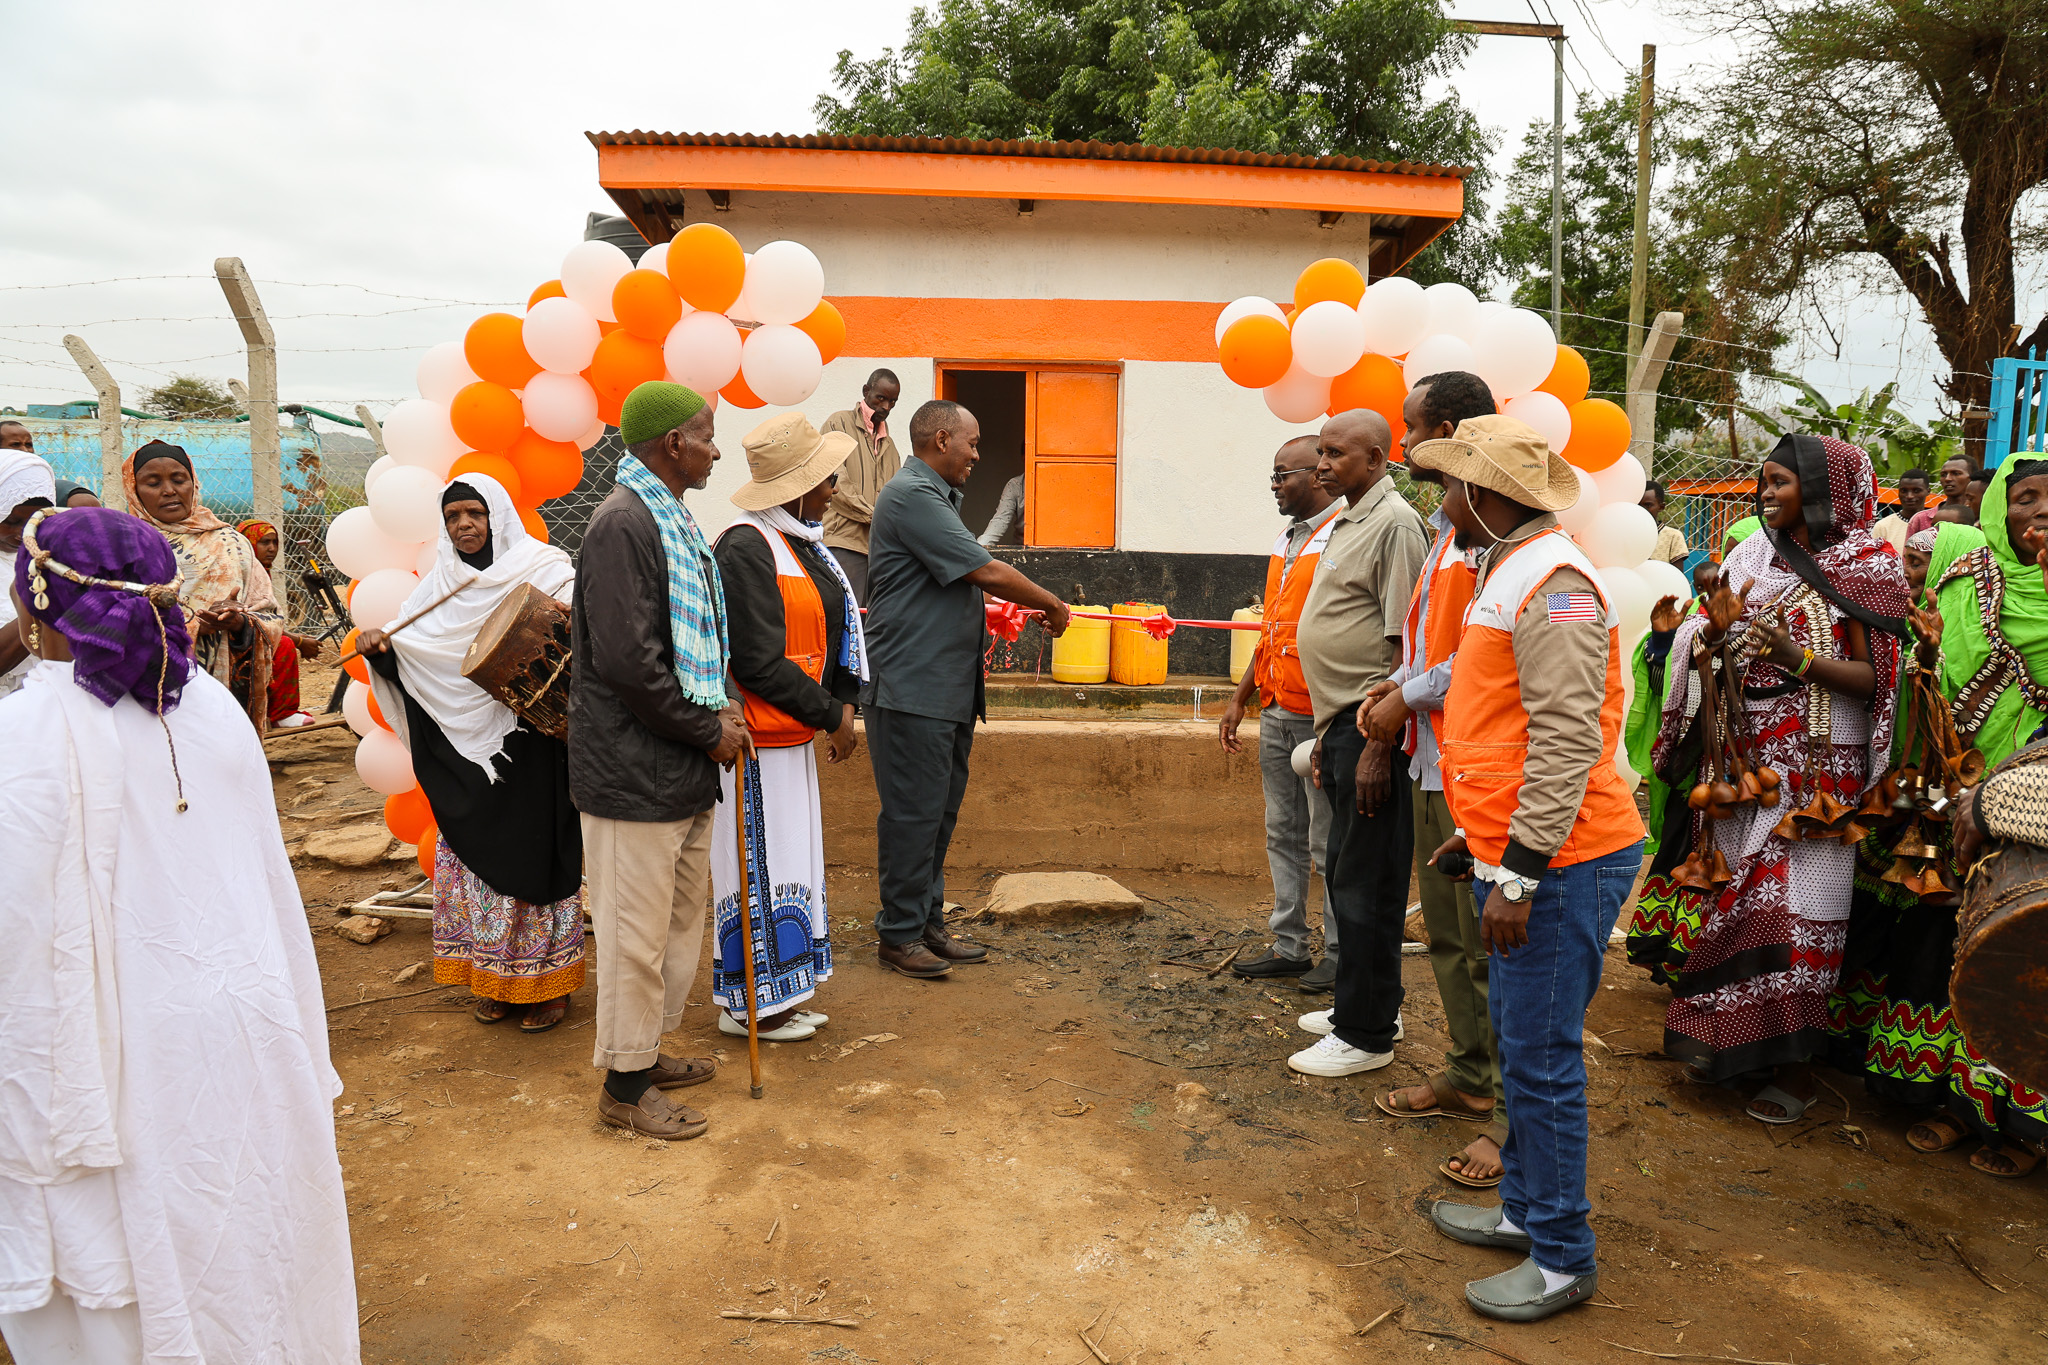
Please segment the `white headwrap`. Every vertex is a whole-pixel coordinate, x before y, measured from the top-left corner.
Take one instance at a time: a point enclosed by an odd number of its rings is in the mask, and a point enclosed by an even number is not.
[[[402,620],[461,585],[455,595],[391,638],[403,686],[443,731],[454,749],[496,779],[493,763],[519,719],[512,711],[461,674],[463,660],[482,623],[513,589],[525,582],[566,603],[573,592],[574,567],[568,553],[530,536],[508,494],[496,480],[479,474],[464,474],[455,480],[481,493],[488,509],[493,560],[489,567],[479,572],[462,561],[444,527],[433,566],[407,598],[397,617]]]
[[[38,498],[55,504],[55,479],[49,463],[32,452],[6,449],[0,451],[0,517],[4,517],[20,504]]]

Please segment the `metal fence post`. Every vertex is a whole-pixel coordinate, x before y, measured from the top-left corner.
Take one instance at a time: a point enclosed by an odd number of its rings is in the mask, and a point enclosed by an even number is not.
[[[121,397],[119,386],[88,344],[75,334],[64,337],[65,347],[94,387],[98,397],[97,413],[101,435],[102,457],[100,498],[102,505],[120,511],[129,511],[122,475],[124,460]]]

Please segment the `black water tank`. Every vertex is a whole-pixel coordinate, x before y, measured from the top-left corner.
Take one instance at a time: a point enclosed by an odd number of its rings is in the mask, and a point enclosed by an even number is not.
[[[620,216],[590,212],[588,216],[583,240],[602,240],[618,246],[635,264],[650,245],[628,219]]]

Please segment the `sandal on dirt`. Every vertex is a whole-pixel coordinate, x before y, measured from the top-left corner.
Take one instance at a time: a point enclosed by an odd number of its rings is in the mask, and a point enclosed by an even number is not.
[[[1438,1170],[1445,1178],[1469,1188],[1484,1189],[1497,1187],[1504,1178],[1504,1171],[1488,1179],[1481,1179],[1465,1175],[1452,1167],[1451,1162],[1460,1160],[1460,1156],[1453,1156],[1438,1164]],[[1490,1124],[1479,1136],[1487,1137],[1495,1143],[1497,1151],[1505,1141],[1506,1134],[1498,1124]]]
[[[568,1001],[565,996],[552,1001],[542,1002],[528,1007],[520,1025],[520,1031],[531,1034],[547,1031],[559,1025],[566,1016]]]
[[[2016,1179],[2024,1177],[2032,1172],[2042,1159],[2041,1155],[2021,1144],[2016,1143],[2006,1146],[1994,1147],[1987,1144],[1971,1156],[1970,1165],[1979,1172],[1995,1178]],[[1988,1156],[1999,1156],[2012,1163],[2015,1169],[2009,1171],[1993,1170],[1981,1160]]]
[[[1490,1122],[1494,1107],[1475,1108],[1450,1084],[1446,1073],[1438,1073],[1427,1078],[1427,1084],[1433,1095],[1433,1104],[1427,1109],[1408,1108],[1402,1102],[1406,1088],[1375,1095],[1375,1105],[1380,1111],[1393,1117],[1403,1119],[1441,1116],[1481,1123]]]
[[[1958,1121],[1946,1114],[1936,1114],[1919,1121],[1909,1127],[1906,1133],[1906,1140],[1913,1149],[1924,1154],[1937,1154],[1951,1150],[1967,1141],[1971,1135]],[[1930,1135],[1931,1140],[1923,1140],[1915,1135],[1924,1132]]]
[[[1802,1100],[1773,1084],[1765,1086],[1745,1108],[1745,1114],[1759,1121],[1774,1126],[1790,1125],[1799,1121],[1818,1096]],[[1785,1113],[1779,1115],[1772,1115],[1761,1112],[1755,1107],[1760,1103],[1770,1103],[1778,1105]]]
[[[512,1011],[510,1006],[504,1002],[481,997],[477,997],[474,1003],[473,1016],[477,1022],[488,1025],[500,1022],[509,1016]]]

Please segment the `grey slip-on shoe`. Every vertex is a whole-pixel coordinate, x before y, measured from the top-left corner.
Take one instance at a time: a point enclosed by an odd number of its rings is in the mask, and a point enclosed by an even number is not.
[[[1472,1245],[1530,1252],[1533,1240],[1526,1231],[1502,1232],[1498,1227],[1504,1217],[1504,1205],[1481,1207],[1440,1200],[1431,1204],[1430,1216],[1438,1231],[1455,1240]]]
[[[1465,1291],[1468,1304],[1482,1315],[1506,1321],[1531,1322],[1545,1318],[1590,1298],[1597,1289],[1597,1272],[1579,1276],[1554,1292],[1546,1292],[1544,1274],[1532,1259],[1526,1259],[1513,1269],[1485,1279],[1468,1283]]]

